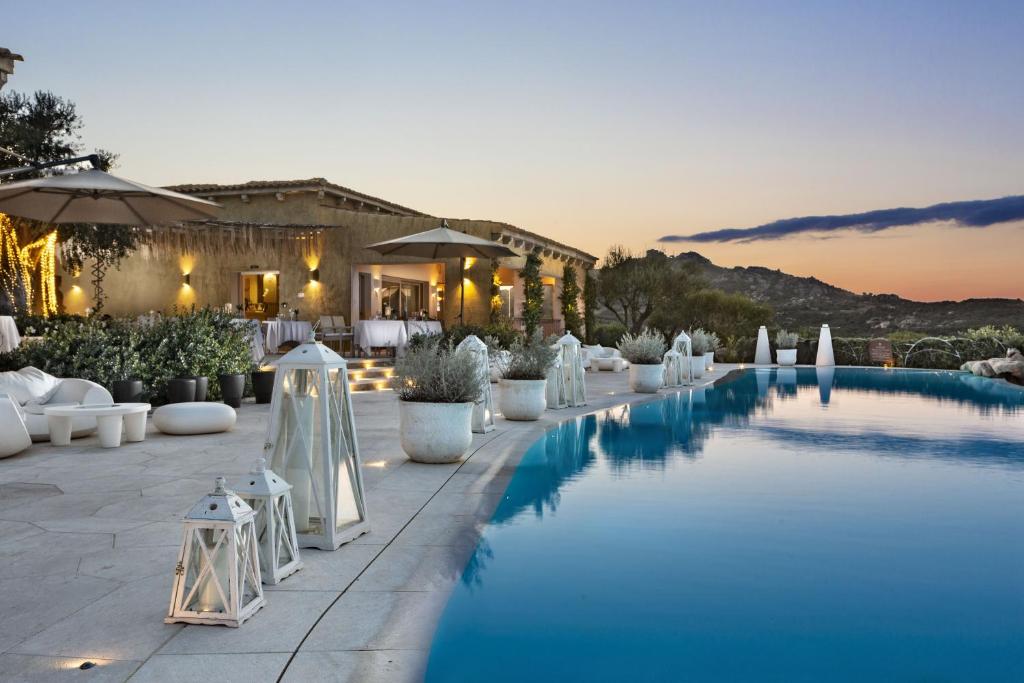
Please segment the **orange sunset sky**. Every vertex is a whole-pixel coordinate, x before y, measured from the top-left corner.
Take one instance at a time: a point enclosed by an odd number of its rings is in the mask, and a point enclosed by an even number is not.
[[[658,237],[748,227],[800,216],[839,214],[1024,195],[1024,40],[1024,4],[1011,2],[705,3],[666,2],[457,3],[307,3],[301,13],[285,2],[207,3],[55,2],[23,4],[4,16],[3,45],[26,56],[5,90],[50,90],[75,102],[85,121],[82,142],[121,154],[117,174],[154,185],[319,177],[438,216],[494,219],[544,234],[602,256],[613,243],[636,249],[696,250],[721,265],[760,265],[815,277],[855,291],[890,292],[922,300],[991,296],[1024,298],[1024,223],[1018,220],[975,229],[940,223],[897,227],[870,234],[842,231],[744,243],[659,244]]]

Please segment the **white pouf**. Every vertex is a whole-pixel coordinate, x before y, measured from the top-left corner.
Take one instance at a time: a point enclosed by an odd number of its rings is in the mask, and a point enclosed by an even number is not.
[[[213,433],[228,431],[234,426],[236,419],[236,411],[226,404],[210,402],[187,402],[164,405],[158,408],[153,413],[152,420],[154,425],[160,432],[176,435],[191,435]]]

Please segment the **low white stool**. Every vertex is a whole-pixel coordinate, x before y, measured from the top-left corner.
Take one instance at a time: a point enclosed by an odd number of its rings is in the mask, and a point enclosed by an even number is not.
[[[126,442],[138,442],[144,440],[145,434],[146,416],[151,406],[147,403],[120,403],[109,405],[70,405],[47,407],[42,410],[47,417],[51,446],[69,446],[71,441],[73,418],[82,416],[95,417],[101,446],[105,448],[115,448],[121,446],[122,430]]]
[[[611,357],[609,358],[600,358],[592,359],[592,364],[596,364],[597,369],[601,371],[622,372],[625,368],[625,359],[618,357]]]
[[[163,405],[153,412],[153,425],[163,433],[174,435],[193,435],[223,432],[232,429],[236,421],[236,413],[233,408],[223,403],[207,402],[188,402]]]

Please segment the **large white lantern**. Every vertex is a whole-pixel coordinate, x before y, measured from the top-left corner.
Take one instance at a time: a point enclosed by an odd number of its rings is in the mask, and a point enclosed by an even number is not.
[[[476,433],[487,433],[495,428],[495,421],[490,379],[490,362],[487,345],[475,335],[469,335],[458,345],[457,350],[467,350],[476,355],[481,379],[481,397],[477,401],[474,407],[472,417],[472,431]]]
[[[277,368],[271,405],[264,459],[293,486],[291,493],[299,547],[332,550],[370,530],[367,520],[359,454],[345,360],[332,350],[311,339],[288,353],[276,363]]]
[[[184,538],[178,557],[168,616],[163,620],[167,623],[218,624],[237,627],[265,604],[262,587],[255,528],[255,512],[239,497],[225,488],[225,480],[221,477],[216,479],[216,489],[199,501],[187,514],[184,521]]]
[[[683,364],[684,374],[680,376],[680,382],[685,381],[687,385],[693,385],[693,360],[692,341],[689,335],[684,332],[680,332],[674,340],[672,345],[672,349],[680,354],[680,360]]]
[[[546,393],[547,409],[561,409],[567,407],[565,377],[562,367],[562,359],[559,353],[550,366],[546,375]],[[553,345],[553,350],[560,350],[560,346],[557,344]]]
[[[302,568],[297,536],[294,521],[293,507],[290,493],[292,486],[276,473],[266,468],[266,460],[259,458],[248,475],[234,486],[235,493],[254,509],[256,514],[255,523],[262,579],[265,584],[276,585],[285,578]]]
[[[663,382],[666,387],[677,387],[683,385],[688,376],[687,369],[693,370],[688,363],[685,369],[682,354],[673,348],[666,351],[663,357],[664,373],[664,378]]]
[[[581,350],[581,342],[571,334],[567,333],[558,340],[564,386],[564,395],[567,405],[571,407],[586,406],[585,370]]]

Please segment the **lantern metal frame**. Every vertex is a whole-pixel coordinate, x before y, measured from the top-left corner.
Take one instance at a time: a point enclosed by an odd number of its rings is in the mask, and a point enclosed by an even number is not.
[[[580,340],[570,333],[566,334],[558,340],[564,386],[564,397],[568,407],[578,407],[587,405],[585,370],[581,353],[582,347]]]
[[[291,497],[292,486],[276,473],[266,468],[266,461],[260,457],[248,475],[234,487],[235,493],[253,509],[256,515],[255,526],[258,545],[262,580],[264,584],[275,585],[303,567],[294,520],[294,512]],[[282,564],[283,554],[287,560]]]
[[[556,343],[551,348],[559,352],[549,367],[545,377],[546,381],[545,390],[547,409],[563,409],[568,407],[566,395],[566,387],[565,378],[560,350],[560,346]]]
[[[276,371],[264,457],[276,472],[286,477],[292,486],[291,494],[299,547],[333,550],[369,531],[357,436],[347,375],[347,363],[340,355],[313,339],[311,334],[309,341],[296,347],[275,363]],[[339,512],[351,512],[351,517],[339,524]]]
[[[693,362],[692,339],[684,332],[680,332],[673,341],[672,349],[678,352],[686,361],[683,368],[685,372],[686,381],[685,382],[688,386],[694,384],[692,362]],[[682,374],[679,379],[682,380]]]
[[[218,477],[214,491],[195,504],[184,519],[184,536],[178,555],[170,604],[164,623],[215,624],[238,627],[265,605],[255,531],[255,511],[225,486],[224,477]],[[220,609],[191,609],[204,595],[213,595],[215,602],[210,604]],[[246,601],[249,591],[253,597]],[[226,577],[227,587],[221,584]]]
[[[472,432],[477,433],[487,433],[495,429],[495,416],[490,378],[490,365],[489,352],[486,344],[475,335],[468,335],[456,348],[460,350],[467,350],[476,355],[481,386],[481,395],[474,405],[472,417]]]

